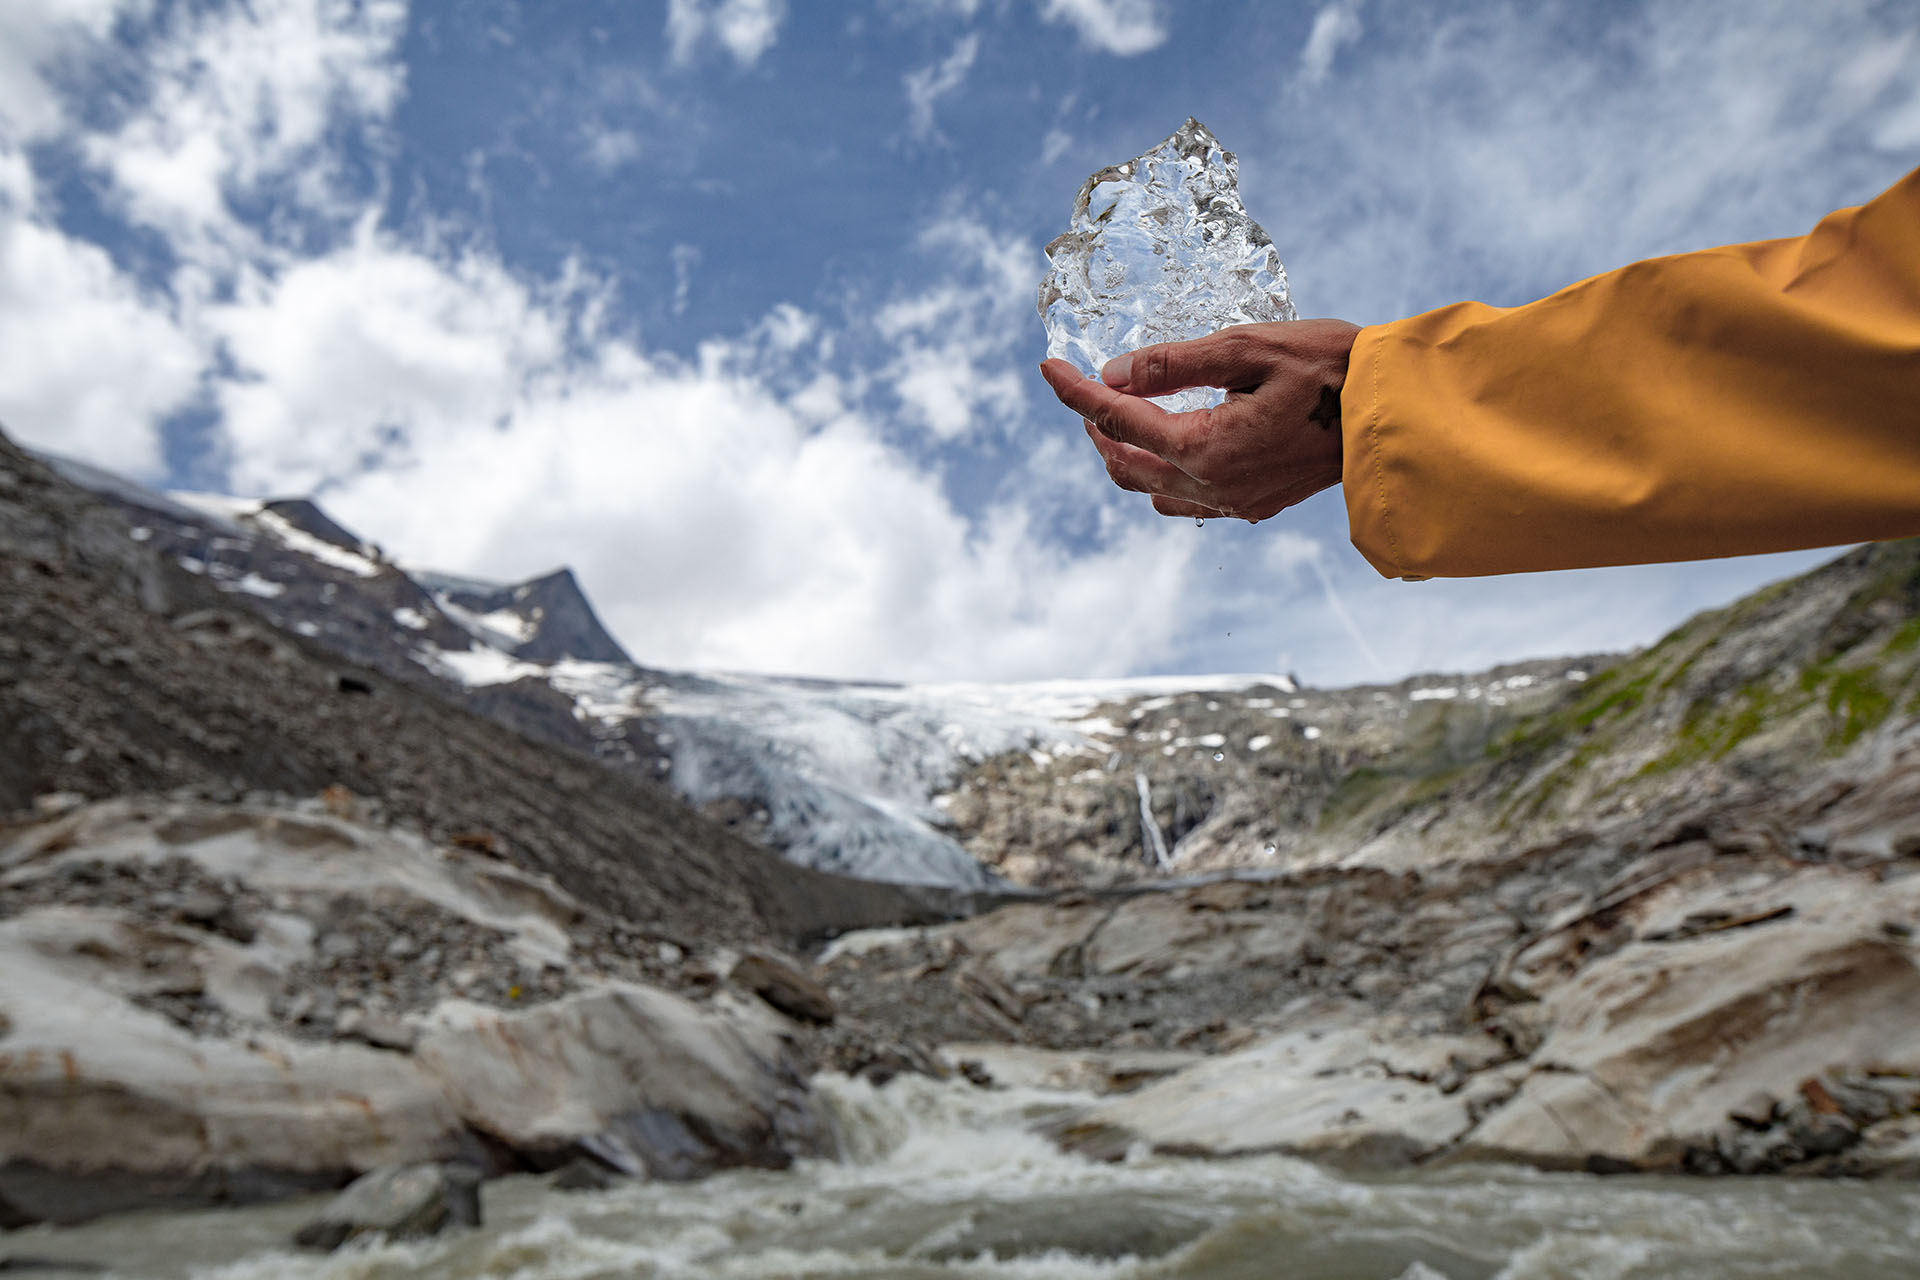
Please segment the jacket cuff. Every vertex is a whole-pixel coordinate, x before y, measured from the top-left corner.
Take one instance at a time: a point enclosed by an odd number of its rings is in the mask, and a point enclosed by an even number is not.
[[[1357,550],[1383,576],[1417,581],[1426,576],[1409,572],[1394,526],[1394,504],[1388,481],[1389,472],[1380,397],[1382,366],[1391,325],[1364,327],[1354,340],[1341,397],[1343,462],[1342,486],[1349,519],[1350,539]]]

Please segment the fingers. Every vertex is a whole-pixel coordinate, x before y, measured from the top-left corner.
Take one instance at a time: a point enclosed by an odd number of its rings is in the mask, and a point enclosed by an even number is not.
[[[1041,372],[1059,399],[1108,438],[1149,452],[1175,465],[1191,453],[1196,438],[1204,428],[1207,411],[1171,415],[1158,406],[1136,396],[1115,391],[1096,380],[1086,377],[1065,360],[1053,359],[1041,364]]]
[[[1133,396],[1158,396],[1193,387],[1247,388],[1261,383],[1270,373],[1275,352],[1271,341],[1264,341],[1255,326],[1236,326],[1190,341],[1149,345],[1110,360],[1100,373],[1104,384]]]
[[[1113,482],[1122,489],[1157,495],[1165,495],[1203,502],[1207,495],[1206,487],[1175,467],[1148,451],[1110,439],[1089,423],[1085,423],[1087,435],[1100,453]]]

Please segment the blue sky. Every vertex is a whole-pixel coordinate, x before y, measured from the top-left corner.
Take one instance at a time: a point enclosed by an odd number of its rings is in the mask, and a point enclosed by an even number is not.
[[[1645,643],[1689,613],[1821,560],[1820,554],[1462,582],[1384,583],[1349,548],[1336,494],[1257,527],[1164,520],[1109,486],[1090,448],[1032,371],[1045,349],[1033,302],[1042,256],[1087,172],[1141,152],[1194,114],[1241,155],[1243,195],[1286,259],[1301,312],[1375,323],[1465,298],[1517,304],[1634,257],[1802,231],[1829,209],[1866,199],[1920,162],[1920,7],[1910,3],[1179,3],[1168,0],[674,0],[670,2],[10,0],[0,7],[0,418],[16,436],[163,484],[252,494],[308,492],[403,560],[504,579],[571,563],[637,658],[654,664],[941,680],[1287,669],[1323,685]]]

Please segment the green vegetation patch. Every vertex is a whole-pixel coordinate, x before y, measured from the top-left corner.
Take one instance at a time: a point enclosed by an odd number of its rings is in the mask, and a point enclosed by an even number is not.
[[[1704,761],[1721,759],[1744,741],[1761,731],[1768,724],[1804,704],[1804,700],[1784,700],[1768,683],[1758,682],[1745,686],[1729,697],[1698,702],[1690,707],[1670,749],[1638,770],[1640,776],[1658,775]]]
[[[1463,768],[1446,768],[1428,773],[1391,770],[1373,766],[1359,766],[1342,778],[1322,808],[1317,826],[1323,831],[1344,825],[1378,806],[1382,825],[1388,825],[1415,810],[1443,797],[1465,772]]]
[[[1885,721],[1895,706],[1894,697],[1881,686],[1873,668],[1858,667],[1835,672],[1827,691],[1826,702],[1828,711],[1840,721],[1830,733],[1829,744],[1840,749],[1849,746],[1864,734]]]
[[[1884,645],[1884,652],[1890,655],[1905,653],[1920,647],[1920,615],[1910,619],[1894,632]]]

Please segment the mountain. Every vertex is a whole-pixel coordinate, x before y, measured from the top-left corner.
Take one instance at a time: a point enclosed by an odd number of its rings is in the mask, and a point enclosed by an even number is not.
[[[1743,793],[1874,750],[1914,717],[1914,544],[1862,548],[1815,572],[1688,623],[1644,653],[1518,662],[1472,675],[1425,675],[1388,685],[1321,691],[1272,674],[998,685],[905,685],[655,670],[632,661],[606,630],[568,571],[508,585],[400,566],[305,499],[261,502],[153,492],[73,463],[68,473],[127,512],[129,535],[285,628],[408,685],[437,692],[521,733],[587,753],[628,774],[663,781],[710,819],[795,863],[868,879],[980,890],[1002,885],[1069,887],[1335,863],[1413,867],[1452,857],[1489,858],[1596,822],[1653,810],[1675,797]]]
[[[606,630],[567,569],[520,583],[491,583],[396,563],[306,499],[258,500],[154,492],[80,463],[48,461],[125,512],[130,536],[288,630],[394,679],[451,698],[519,732],[591,754],[618,769],[666,782],[710,817],[798,864],[878,880],[986,890],[1007,880],[1030,884],[1101,882],[1291,857],[1304,820],[1359,757],[1380,753],[1435,717],[1434,682],[1344,691],[1301,690],[1288,676],[1260,675],[917,686],[650,669],[633,661]],[[1543,700],[1552,684],[1595,664],[1571,660],[1493,672],[1485,700],[1471,681],[1462,705],[1506,715]]]
[[[441,695],[454,685],[401,655],[392,637],[436,637],[454,655],[469,633],[378,552],[302,504],[235,504],[223,513],[126,488],[97,498],[0,438],[0,702],[0,812],[24,810],[51,793],[96,797],[182,791],[225,802],[262,792],[307,797],[336,786],[362,799],[389,820],[440,840],[459,839],[537,872],[632,924],[672,937],[796,940],[861,924],[936,917],[954,905],[936,896],[828,876],[784,863],[697,813],[649,778],[605,767],[587,754],[608,745],[573,718],[574,703],[542,684],[496,700],[492,719]],[[557,591],[524,606],[534,641],[544,627],[584,628]],[[539,733],[502,732],[499,722],[519,716]]]

